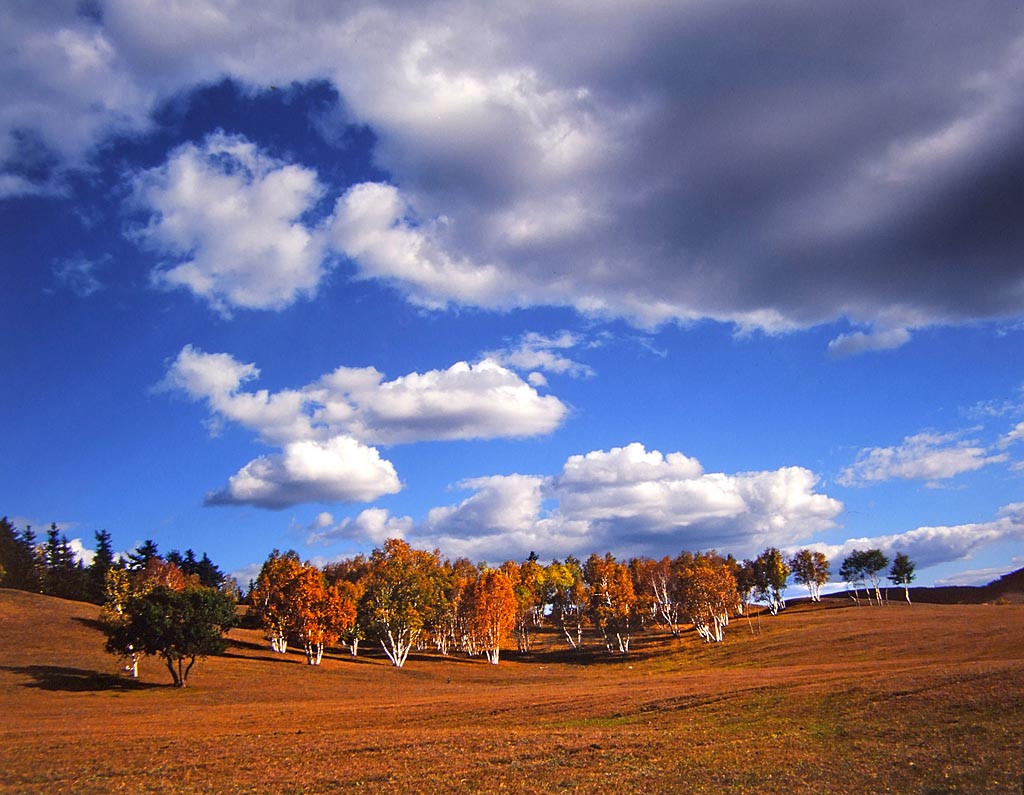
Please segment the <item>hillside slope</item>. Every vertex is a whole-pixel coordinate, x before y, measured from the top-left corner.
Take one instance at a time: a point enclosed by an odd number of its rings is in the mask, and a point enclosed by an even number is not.
[[[327,793],[543,792],[750,793],[777,795],[809,792],[1000,793],[1017,791],[1024,758],[1024,607],[1016,605],[892,605],[884,608],[854,607],[843,602],[795,606],[778,616],[733,620],[724,644],[703,644],[690,631],[678,640],[662,632],[638,633],[630,656],[610,656],[593,641],[582,655],[567,654],[557,632],[542,631],[538,654],[508,655],[497,668],[466,657],[414,656],[403,670],[392,669],[379,653],[328,656],[320,668],[305,666],[301,654],[275,655],[255,630],[234,630],[228,655],[201,662],[185,692],[169,687],[169,677],[155,660],[145,660],[138,683],[122,676],[116,659],[104,653],[94,606],[0,589],[0,793]]]

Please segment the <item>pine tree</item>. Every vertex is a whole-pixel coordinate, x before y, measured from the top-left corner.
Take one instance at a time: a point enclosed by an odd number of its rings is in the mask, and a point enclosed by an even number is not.
[[[105,597],[105,585],[107,573],[115,564],[111,535],[105,530],[95,531],[96,549],[91,565],[87,568],[87,599],[97,604],[103,604]]]

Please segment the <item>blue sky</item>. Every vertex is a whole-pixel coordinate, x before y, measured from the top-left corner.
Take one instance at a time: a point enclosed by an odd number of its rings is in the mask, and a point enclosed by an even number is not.
[[[0,512],[40,530],[54,521],[89,548],[94,530],[108,529],[121,550],[152,537],[162,549],[200,550],[245,580],[275,547],[319,561],[370,550],[389,536],[481,561],[603,553],[658,556],[711,547],[748,558],[767,546],[820,548],[838,562],[850,549],[876,546],[917,559],[920,583],[985,582],[1024,563],[1024,48],[1024,13],[1017,3],[934,4],[924,20],[888,4],[798,3],[765,7],[733,2],[590,6],[557,3],[233,4],[190,0],[170,6],[124,1],[9,5],[0,28],[0,289],[5,301]]]

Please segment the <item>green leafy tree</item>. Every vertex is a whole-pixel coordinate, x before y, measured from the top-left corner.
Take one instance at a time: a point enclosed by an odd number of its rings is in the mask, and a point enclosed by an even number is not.
[[[770,547],[762,552],[754,562],[755,593],[758,598],[767,602],[772,615],[776,615],[780,610],[785,608],[784,594],[790,570],[780,551],[776,548]]]
[[[192,586],[180,591],[164,586],[159,586],[147,592],[129,596],[123,607],[122,620],[106,623],[107,651],[125,657],[140,653],[159,656],[164,660],[176,687],[186,687],[190,673],[197,659],[223,653],[227,644],[224,634],[236,624],[234,604],[229,597],[213,589]]]
[[[878,605],[882,604],[880,585],[882,573],[889,564],[889,560],[879,549],[858,550],[854,549],[844,560],[840,570],[840,575],[853,589],[853,599],[859,604],[859,587],[864,587],[869,604],[872,604],[872,591]]]
[[[888,577],[893,583],[900,586],[904,589],[906,601],[910,604],[911,602],[909,591],[910,585],[915,578],[915,572],[916,564],[904,553],[897,553],[893,561]]]
[[[805,585],[809,591],[810,597],[813,602],[820,602],[820,588],[830,579],[830,564],[825,555],[818,551],[812,551],[808,549],[802,549],[793,555],[788,564],[792,572],[794,580],[799,584]]]

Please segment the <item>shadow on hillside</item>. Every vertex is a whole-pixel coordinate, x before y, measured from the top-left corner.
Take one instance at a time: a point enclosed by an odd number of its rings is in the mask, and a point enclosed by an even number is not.
[[[79,617],[71,617],[71,620],[90,628],[102,632],[105,630],[105,625],[102,621],[98,619]]]
[[[75,692],[127,691],[148,689],[161,686],[156,684],[143,682],[113,674],[102,673],[91,670],[58,666],[36,665],[27,666],[4,666],[0,669],[28,677],[32,680],[22,686],[50,691]]]

